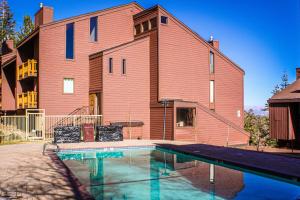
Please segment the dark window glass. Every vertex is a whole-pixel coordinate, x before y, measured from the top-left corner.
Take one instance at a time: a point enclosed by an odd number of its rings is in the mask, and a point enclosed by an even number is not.
[[[168,23],[168,17],[164,16],[161,16],[161,23],[166,24]]]
[[[113,73],[113,58],[109,58],[109,73]]]
[[[156,17],[151,19],[150,18],[151,29],[158,27],[157,26],[157,18]]]
[[[66,25],[66,58],[69,59],[73,59],[74,57],[74,23],[71,23]]]
[[[149,25],[148,21],[146,21],[142,23],[143,29],[143,31],[148,31],[149,29]]]
[[[194,118],[195,108],[177,108],[176,111],[176,126],[179,127],[193,126],[194,124]]]
[[[214,73],[215,69],[214,62],[214,53],[212,52],[210,52],[210,73]]]
[[[98,18],[97,16],[95,17],[90,18],[90,38],[92,42],[97,41],[98,27]]]
[[[136,35],[141,33],[141,25],[139,24],[137,25],[135,25],[135,31]]]
[[[126,74],[126,59],[122,59],[122,74]]]

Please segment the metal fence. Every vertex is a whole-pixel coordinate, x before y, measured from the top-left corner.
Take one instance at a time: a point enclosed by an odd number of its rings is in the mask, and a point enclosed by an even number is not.
[[[4,143],[25,140],[26,138],[26,116],[3,116],[1,117],[0,118],[0,143]]]
[[[77,126],[81,126],[84,124],[92,124],[95,126],[102,124],[102,115],[44,115],[44,113],[28,113],[27,115],[19,116],[4,116],[0,117],[0,143],[10,142],[24,140],[22,141],[29,140],[35,140],[39,139],[45,140],[54,138],[54,128],[58,126],[64,126],[68,125]]]

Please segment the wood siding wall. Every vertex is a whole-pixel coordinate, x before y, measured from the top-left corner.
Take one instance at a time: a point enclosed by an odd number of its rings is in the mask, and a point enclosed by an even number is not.
[[[102,55],[97,55],[97,56],[90,58],[89,63],[90,67],[89,68],[89,92],[92,93],[102,92],[103,82],[102,74],[103,68],[103,59]]]
[[[289,111],[288,104],[270,104],[269,108],[270,124],[270,128],[271,138],[284,140],[288,140],[289,138]]]
[[[150,133],[151,131],[150,139],[157,140],[162,140],[163,138],[163,122],[164,112],[164,108],[160,106],[151,106],[150,111]],[[174,116],[174,110],[173,106],[171,106],[167,108],[166,117],[166,132],[165,139],[168,140],[174,140],[174,120],[173,122]]]

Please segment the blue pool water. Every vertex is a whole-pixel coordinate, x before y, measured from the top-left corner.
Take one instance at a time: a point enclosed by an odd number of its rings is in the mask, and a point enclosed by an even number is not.
[[[94,198],[99,200],[106,199],[113,200],[120,199],[127,200],[131,199],[146,200],[167,200],[178,199],[182,200],[205,199],[274,199],[282,200],[295,199],[300,199],[300,188],[299,183],[294,183],[264,176],[260,176],[254,173],[241,171],[227,167],[222,166],[210,161],[204,161],[198,158],[162,149],[146,147],[146,148],[112,149],[77,151],[62,151],[57,154],[60,158],[87,189]]]

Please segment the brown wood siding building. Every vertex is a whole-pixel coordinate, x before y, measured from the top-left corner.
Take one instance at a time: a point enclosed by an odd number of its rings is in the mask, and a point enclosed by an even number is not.
[[[269,104],[270,131],[271,138],[279,140],[290,141],[296,140],[296,145],[300,146],[300,74],[300,68],[296,68],[296,74],[297,78],[295,82],[291,84],[286,88],[273,96],[268,100]]]

